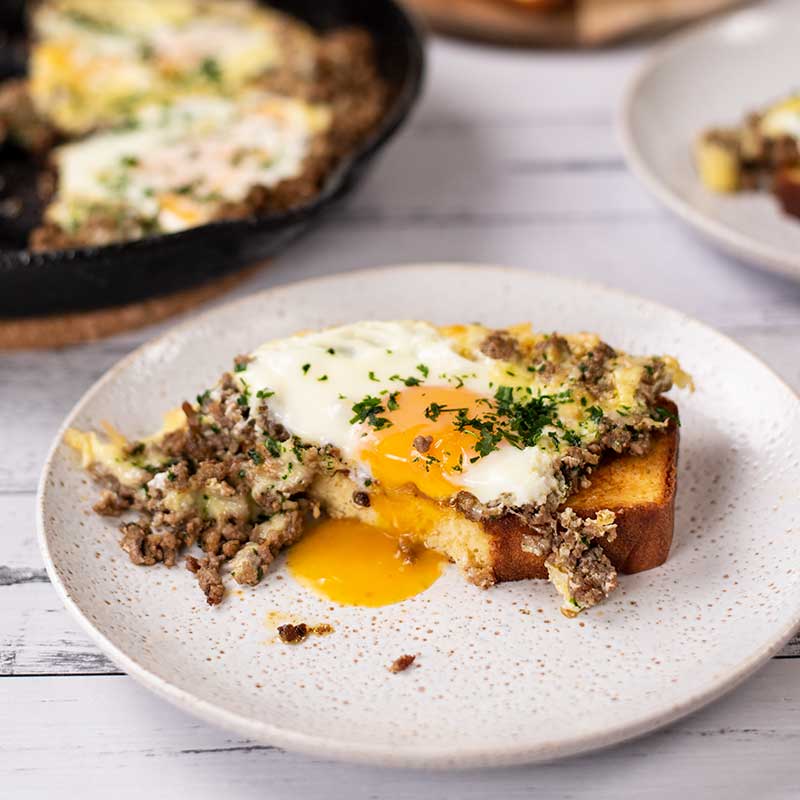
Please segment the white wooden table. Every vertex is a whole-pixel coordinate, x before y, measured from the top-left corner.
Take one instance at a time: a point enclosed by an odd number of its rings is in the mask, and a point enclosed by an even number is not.
[[[118,671],[89,641],[63,609],[47,581],[34,540],[34,492],[46,449],[65,413],[95,379],[130,350],[158,332],[153,328],[66,351],[0,355],[0,797],[16,800],[32,797],[150,797],[447,798],[552,798],[800,797],[800,639],[732,695],[666,730],[612,750],[552,765],[464,774],[409,773],[326,764],[239,739],[205,725],[160,702]],[[600,281],[667,303],[715,325],[757,353],[796,388],[800,389],[800,285],[763,274],[710,250],[653,203],[625,169],[614,135],[614,113],[626,81],[647,50],[645,46],[592,54],[512,52],[436,40],[432,45],[429,85],[421,108],[358,195],[323,226],[239,289],[239,294],[309,276],[388,263],[441,260],[501,263]]]

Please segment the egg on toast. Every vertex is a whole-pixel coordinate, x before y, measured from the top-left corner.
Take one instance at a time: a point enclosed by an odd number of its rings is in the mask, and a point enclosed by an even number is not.
[[[119,434],[69,431],[65,440],[82,455],[83,464],[107,487],[95,510],[106,515],[138,511],[137,521],[122,523],[122,546],[136,564],[175,563],[181,551],[198,543],[205,555],[187,560],[212,605],[223,599],[225,574],[246,585],[259,582],[279,551],[290,546],[289,568],[300,580],[340,602],[375,605],[421,591],[437,578],[443,558],[455,563],[470,582],[486,587],[500,581],[549,577],[563,597],[562,609],[569,616],[598,603],[616,587],[618,571],[633,572],[657,566],[666,559],[671,539],[678,441],[677,408],[662,396],[675,383],[687,387],[691,381],[670,356],[633,356],[611,347],[594,334],[538,334],[528,324],[495,331],[476,324],[439,327],[416,321],[369,322],[307,333],[267,343],[237,361],[216,385],[185,404],[158,435],[130,442]]]

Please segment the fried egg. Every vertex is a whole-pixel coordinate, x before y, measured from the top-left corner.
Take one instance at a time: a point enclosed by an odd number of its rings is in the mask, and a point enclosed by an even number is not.
[[[59,174],[57,196],[47,210],[45,218],[68,230],[81,225],[89,214],[105,208],[111,214],[118,208],[147,222],[154,231],[175,232],[210,220],[221,203],[241,201],[253,186],[271,187],[301,171],[313,138],[329,125],[328,109],[266,92],[250,90],[236,100],[208,95],[192,95],[171,103],[145,106],[125,129],[95,135],[58,148],[53,155]]]
[[[235,374],[254,411],[267,396],[271,415],[296,437],[317,446],[332,445],[362,483],[377,481],[387,489],[411,485],[427,496],[441,501],[467,490],[484,504],[501,501],[508,506],[544,503],[550,494],[563,489],[563,478],[556,467],[565,430],[573,444],[596,434],[598,413],[573,385],[576,375],[555,373],[546,378],[515,363],[487,357],[469,341],[469,328],[445,330],[421,321],[380,322],[364,322],[268,343],[256,350],[245,369]],[[521,447],[513,435],[495,438],[490,422],[500,397],[513,398],[533,413],[545,414],[536,443]],[[618,407],[634,403],[630,390],[640,383],[643,363],[622,358],[616,368],[617,392],[609,401],[608,413],[627,413]],[[589,336],[584,343],[589,350],[597,338]]]
[[[211,92],[232,96],[263,75],[280,67],[290,57],[294,69],[313,69],[313,34],[298,22],[289,22],[279,13],[242,0],[49,0],[36,8],[32,18],[35,43],[31,55],[31,94],[38,111],[65,132],[75,134],[116,122],[144,103],[169,100],[192,91]],[[291,25],[291,40],[285,33]]]

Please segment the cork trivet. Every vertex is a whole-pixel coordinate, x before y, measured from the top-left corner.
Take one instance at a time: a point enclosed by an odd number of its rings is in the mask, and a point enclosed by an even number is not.
[[[434,29],[444,33],[476,39],[516,45],[572,46],[586,47],[599,46],[639,34],[658,32],[748,2],[748,0],[572,0],[552,1],[541,7],[536,3],[523,4],[505,0],[405,0],[407,5],[422,16]]]
[[[39,349],[57,347],[95,340],[158,322],[168,317],[185,312],[231,289],[259,268],[252,267],[177,293],[153,298],[126,305],[82,312],[73,312],[48,316],[13,319],[0,319],[0,350]]]

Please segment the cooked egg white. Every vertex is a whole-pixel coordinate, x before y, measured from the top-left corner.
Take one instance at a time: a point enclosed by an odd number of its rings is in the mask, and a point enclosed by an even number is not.
[[[540,504],[564,483],[556,467],[558,454],[546,435],[540,446],[519,449],[505,442],[481,458],[476,453],[477,436],[454,425],[455,409],[462,408],[479,415],[500,386],[499,375],[533,394],[549,387],[530,372],[519,376],[510,364],[488,358],[478,351],[460,350],[456,341],[426,322],[364,322],[268,343],[256,350],[245,370],[235,374],[254,408],[267,396],[271,414],[296,436],[311,444],[336,446],[346,462],[354,466],[358,480],[375,479],[388,488],[412,484],[428,496],[443,500],[465,488],[485,504],[501,498],[509,505]],[[357,411],[379,401],[382,411],[371,419],[359,420]],[[447,410],[431,418],[431,403]],[[593,423],[581,422],[587,434]]]
[[[216,96],[194,95],[169,104],[147,106],[137,114],[131,129],[95,134],[83,140],[58,148],[54,155],[59,174],[57,200],[48,208],[47,218],[67,229],[81,224],[84,215],[99,208],[123,207],[163,232],[182,230],[210,219],[221,202],[242,200],[254,185],[270,187],[301,172],[312,138],[330,124],[327,109],[265,92],[249,91],[236,101]]]

